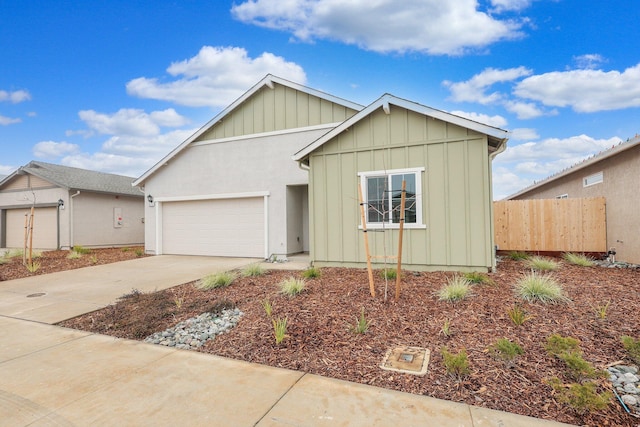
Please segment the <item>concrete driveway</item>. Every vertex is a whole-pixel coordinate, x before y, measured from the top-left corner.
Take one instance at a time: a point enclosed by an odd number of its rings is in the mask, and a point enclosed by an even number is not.
[[[201,278],[206,274],[243,267],[258,260],[253,259],[162,255],[79,269],[13,280],[0,283],[0,315],[20,319],[52,324],[92,311],[102,308],[112,303],[119,297],[136,289],[143,292],[147,292],[164,289]]]

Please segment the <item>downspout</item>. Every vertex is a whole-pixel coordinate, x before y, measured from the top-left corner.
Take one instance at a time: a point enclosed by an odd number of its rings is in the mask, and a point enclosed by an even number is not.
[[[75,194],[71,195],[69,199],[69,210],[70,208],[69,216],[69,249],[73,248],[74,244],[74,228],[73,224],[74,216],[74,209],[73,198],[77,196],[81,193],[79,189]]]
[[[501,144],[497,147],[495,151],[489,154],[489,158],[490,162],[489,166],[491,171],[490,176],[491,205],[490,210],[491,208],[490,234],[492,251],[492,262],[491,260],[492,268],[492,272],[496,272],[496,257],[495,234],[495,223],[494,225],[495,218],[493,212],[493,182],[492,163],[495,157],[506,150],[507,146],[507,138],[502,140]]]

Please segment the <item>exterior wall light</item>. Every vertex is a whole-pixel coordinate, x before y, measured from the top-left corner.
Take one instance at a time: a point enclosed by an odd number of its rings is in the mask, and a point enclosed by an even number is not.
[[[60,210],[64,210],[65,208],[64,201],[61,199],[59,199],[57,203],[58,207]]]
[[[152,195],[149,194],[147,197],[148,203],[149,201],[149,206],[154,206],[153,203],[154,200]]]

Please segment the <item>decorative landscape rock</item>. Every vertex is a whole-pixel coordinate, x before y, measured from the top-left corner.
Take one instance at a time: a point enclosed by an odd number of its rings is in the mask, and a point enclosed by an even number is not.
[[[214,338],[218,335],[226,332],[234,327],[239,321],[243,314],[238,308],[222,310],[220,313],[204,313],[196,317],[188,319],[175,325],[175,326],[164,331],[155,333],[144,339],[145,342],[150,343],[183,349],[196,349],[200,347],[207,341]]]
[[[635,366],[616,365],[607,369],[610,375],[609,379],[620,398],[630,411],[635,414],[640,414],[640,379],[638,375],[638,368]]]

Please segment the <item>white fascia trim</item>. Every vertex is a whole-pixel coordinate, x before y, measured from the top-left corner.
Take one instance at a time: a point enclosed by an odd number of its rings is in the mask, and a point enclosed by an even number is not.
[[[423,172],[426,170],[425,167],[417,167],[415,168],[410,168],[398,169],[386,170],[372,171],[358,172],[357,175],[361,177],[381,175],[392,175],[412,173],[419,172]]]
[[[191,201],[208,200],[231,199],[245,198],[264,197],[268,197],[271,193],[268,191],[259,191],[257,192],[229,193],[224,193],[203,195],[183,196],[154,197],[154,201],[161,202],[170,202]]]
[[[191,146],[199,146],[231,142],[242,140],[245,140],[257,138],[261,138],[289,134],[301,133],[311,131],[332,129],[339,125],[342,122],[338,122],[334,123],[324,124],[298,128],[252,134],[211,140],[198,141],[191,144]]]

